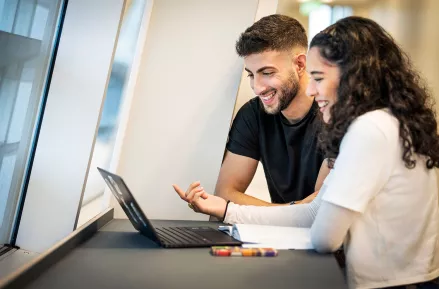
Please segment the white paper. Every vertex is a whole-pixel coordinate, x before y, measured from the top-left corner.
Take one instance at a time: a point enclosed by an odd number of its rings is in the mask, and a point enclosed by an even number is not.
[[[287,243],[243,243],[242,246],[244,248],[271,248],[279,250],[288,250],[292,249],[296,250],[303,250],[314,249],[309,245],[311,244],[306,244],[304,243],[302,248],[300,245],[294,246],[294,248],[292,248],[292,245]]]
[[[231,236],[232,234],[232,232],[233,226],[219,226],[218,229],[220,231],[222,231],[226,233]]]
[[[297,250],[313,249],[310,236],[310,229],[308,228],[285,227],[247,224],[235,224],[233,227],[229,226],[223,226],[219,229],[230,234],[235,238],[243,242],[243,247],[251,248],[262,247],[280,249],[299,249]]]

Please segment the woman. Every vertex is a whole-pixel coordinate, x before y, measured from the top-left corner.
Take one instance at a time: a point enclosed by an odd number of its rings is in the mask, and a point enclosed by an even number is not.
[[[321,137],[321,146],[332,161],[328,164],[333,169],[325,181],[318,196],[309,204],[275,207],[240,206],[208,194],[199,188],[193,188],[187,195],[174,185],[181,198],[189,202],[196,211],[222,218],[226,223],[251,223],[290,226],[311,227],[311,239],[316,250],[323,253],[336,251],[344,241],[349,285],[353,288],[379,288],[415,284],[416,288],[437,288],[435,278],[439,277],[439,203],[435,167],[439,167],[439,141],[436,122],[429,93],[413,70],[408,58],[384,29],[371,20],[357,17],[350,17],[341,20],[316,35],[311,42],[307,64],[310,80],[307,92],[318,103],[326,125]]]

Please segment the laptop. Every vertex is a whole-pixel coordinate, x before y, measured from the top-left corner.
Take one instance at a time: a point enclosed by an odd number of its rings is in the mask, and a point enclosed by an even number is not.
[[[222,246],[239,246],[243,243],[223,232],[208,226],[178,227],[163,227],[153,226],[141,209],[126,184],[120,176],[111,173],[99,167],[97,168],[115,197],[131,222],[135,229],[164,248],[190,248],[199,247]]]

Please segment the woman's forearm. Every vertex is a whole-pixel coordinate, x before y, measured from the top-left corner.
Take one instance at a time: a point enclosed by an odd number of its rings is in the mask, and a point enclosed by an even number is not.
[[[224,222],[231,224],[249,224],[272,225],[281,226],[302,227],[306,227],[310,228],[317,214],[317,211],[320,205],[323,194],[321,191],[311,203],[305,204],[300,204],[285,206],[266,207],[239,205],[230,202]]]

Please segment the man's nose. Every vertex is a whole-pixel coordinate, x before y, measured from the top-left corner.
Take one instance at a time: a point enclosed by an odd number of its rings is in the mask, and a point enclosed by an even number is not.
[[[261,81],[256,77],[255,78],[253,82],[253,90],[256,95],[261,95],[265,93],[267,89],[267,86]]]

